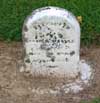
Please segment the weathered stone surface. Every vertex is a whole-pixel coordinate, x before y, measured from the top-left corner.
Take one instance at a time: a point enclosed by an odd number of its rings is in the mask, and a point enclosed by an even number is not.
[[[27,68],[30,69],[37,74],[49,75],[68,76],[73,76],[77,75],[78,71],[79,54],[80,36],[80,28],[78,23],[76,19],[71,13],[66,10],[55,7],[44,7],[46,8],[41,8],[34,11],[33,12],[26,20],[23,27],[23,38],[26,55],[25,59],[25,63]]]

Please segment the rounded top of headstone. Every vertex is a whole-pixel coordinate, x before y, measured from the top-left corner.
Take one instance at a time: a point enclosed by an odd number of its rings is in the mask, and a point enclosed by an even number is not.
[[[46,16],[53,16],[63,18],[68,21],[71,25],[73,25],[75,30],[79,31],[80,34],[80,27],[78,22],[76,18],[72,13],[65,9],[57,7],[52,6],[49,6],[45,7],[39,8],[35,10],[31,13],[32,14],[28,16],[25,21],[24,24],[27,24],[27,26],[30,26],[32,22],[33,24],[34,21],[38,21],[37,20]]]

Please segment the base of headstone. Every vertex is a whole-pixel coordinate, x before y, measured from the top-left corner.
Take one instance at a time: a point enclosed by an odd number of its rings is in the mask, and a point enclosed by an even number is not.
[[[39,78],[37,77],[42,78],[49,78],[47,79],[51,78],[60,80],[61,79],[65,80],[69,79],[68,80],[67,82],[63,84],[62,81],[60,81],[62,85],[55,86],[53,89],[49,88],[44,88],[42,87],[41,89],[41,85],[40,83],[40,87],[37,88],[37,89],[33,87],[32,92],[38,95],[47,94],[47,93],[50,94],[56,95],[62,92],[66,94],[69,93],[77,93],[83,90],[85,90],[83,89],[91,85],[91,81],[93,78],[93,70],[89,64],[87,64],[85,60],[81,60],[79,63],[79,69],[78,76],[77,74],[75,78],[75,74],[74,77],[72,77],[70,76],[69,78],[66,76],[65,75],[60,77],[59,75],[54,76],[50,75],[39,75],[41,74],[37,75],[36,73],[32,73],[34,72],[30,70],[33,70],[30,68],[25,68],[23,65],[20,69],[20,72],[23,72],[31,74],[33,77],[34,78]]]

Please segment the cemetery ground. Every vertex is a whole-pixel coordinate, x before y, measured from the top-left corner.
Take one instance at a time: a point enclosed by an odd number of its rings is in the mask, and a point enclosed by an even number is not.
[[[62,93],[57,95],[45,94],[35,94],[33,88],[33,87],[37,88],[39,84],[42,87],[46,87],[44,86],[50,85],[51,89],[54,85],[53,82],[55,81],[51,78],[48,79],[40,77],[36,78],[34,78],[28,73],[26,73],[20,72],[19,67],[20,65],[21,67],[23,55],[22,48],[23,47],[21,42],[14,42],[10,43],[4,42],[0,42],[0,103],[100,103],[100,100],[97,99],[93,101],[90,101],[95,98],[99,98],[100,96],[100,46],[98,46],[92,45],[92,46],[88,48],[84,46],[80,51],[81,53],[81,58],[86,59],[84,60],[90,61],[92,66],[95,70],[94,74],[94,78],[90,87],[84,89],[84,90],[77,94],[63,94],[63,91]],[[88,102],[89,101],[91,102]],[[99,102],[96,102],[97,101]]]
[[[0,3],[0,103],[100,103],[100,46],[94,45],[92,44],[100,44],[100,19],[99,21],[100,15],[100,0],[95,0],[95,2],[92,0],[86,0],[88,1],[82,0],[64,0],[64,2],[63,2],[59,0],[28,0],[1,0]],[[55,6],[56,6],[64,8],[74,13],[80,23],[81,28],[82,32],[81,39],[82,43],[86,45],[91,45],[89,48],[84,46],[82,47],[81,45],[80,56],[81,54],[81,59],[85,59],[88,64],[88,60],[94,70],[94,77],[91,83],[91,86],[76,94],[64,94],[62,90],[60,94],[54,95],[48,93],[44,94],[43,93],[42,91],[38,93],[34,93],[34,87],[37,91],[38,87],[45,88],[50,87],[52,90],[56,83],[59,83],[60,81],[64,82],[64,80],[55,79],[49,78],[37,77],[39,78],[33,78],[33,76],[28,73],[21,72],[19,68],[21,65],[22,67],[23,59],[23,47],[22,42],[12,42],[15,41],[20,41],[22,37],[21,35],[22,27],[24,21],[27,15],[33,11],[34,9],[39,8],[45,6],[50,6],[48,5]],[[7,41],[9,42],[4,42],[3,40]],[[10,42],[12,43],[7,43]]]

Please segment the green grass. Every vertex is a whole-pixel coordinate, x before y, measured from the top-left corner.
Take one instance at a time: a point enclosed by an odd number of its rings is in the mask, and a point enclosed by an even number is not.
[[[100,98],[94,98],[94,99],[88,102],[87,101],[83,101],[80,103],[100,103]]]
[[[82,24],[81,25],[81,29],[82,33],[81,38],[83,44],[87,44],[88,45],[92,43],[96,43],[100,44],[100,0],[0,0],[0,39],[6,40],[9,41],[17,40],[17,41],[21,40],[21,35],[23,23],[26,17],[35,9],[46,6],[56,6],[61,7],[67,9],[73,13],[74,13],[75,16],[82,16],[83,20]]]

